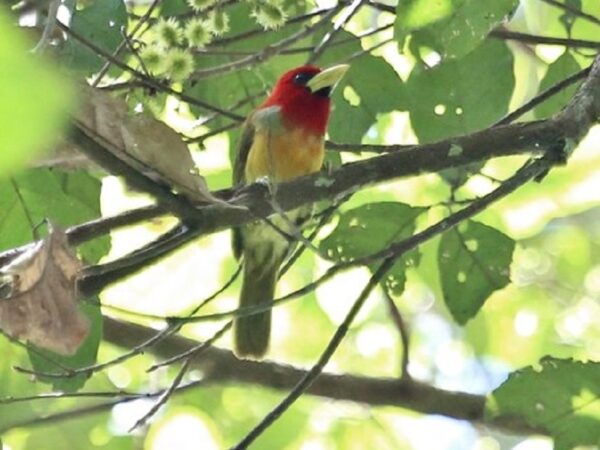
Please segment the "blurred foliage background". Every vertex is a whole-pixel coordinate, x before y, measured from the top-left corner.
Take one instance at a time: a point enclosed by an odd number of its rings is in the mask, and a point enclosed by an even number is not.
[[[0,251],[30,242],[44,217],[66,227],[152,203],[151,197],[129,189],[122,180],[88,164],[72,168],[73,157],[52,153],[75,97],[75,81],[85,78],[126,101],[131,114],[154,115],[182,134],[211,190],[230,187],[230,157],[238,138],[239,122],[180,98],[178,92],[243,117],[259,104],[281,73],[306,61],[322,41],[327,43],[315,61],[322,66],[348,61],[352,67],[334,97],[329,139],[339,144],[421,144],[486,128],[548,87],[590,64],[600,43],[600,3],[595,0],[563,0],[569,11],[543,0],[416,0],[347,2],[323,1],[202,1],[164,0],[153,4],[150,19],[119,57],[127,65],[170,86],[175,93],[152,89],[113,63],[99,79],[105,60],[72,36],[58,31],[42,56],[27,54],[40,36],[31,23],[43,24],[44,8],[37,5],[18,16],[12,1],[0,11]],[[373,293],[326,370],[376,377],[398,377],[404,350],[384,297],[390,295],[400,310],[410,336],[408,374],[438,388],[488,395],[520,367],[533,366],[497,391],[489,410],[513,413],[555,435],[557,448],[600,444],[600,410],[596,405],[600,389],[594,361],[600,361],[600,225],[600,128],[595,127],[582,142],[564,167],[554,168],[540,184],[530,183],[477,216],[475,221],[424,244],[401,261],[382,286]],[[170,386],[177,368],[145,373],[155,358],[148,352],[88,377],[53,380],[33,379],[12,369],[14,365],[47,370],[44,360],[8,339],[0,339],[0,428],[5,449],[216,449],[234,446],[281,398],[281,392],[257,386],[213,383],[171,398],[149,425],[127,432],[155,401],[142,398],[84,416],[35,420],[99,401],[93,398],[67,398],[12,402],[10,398],[51,392],[147,392]],[[498,185],[527,159],[522,156],[492,160],[481,166],[398,180],[356,192],[334,215],[315,240],[329,258],[305,252],[278,285],[281,294],[303,287],[340,260],[372,252],[431,224]],[[401,449],[546,450],[554,446],[550,437],[508,434],[492,427],[390,407],[376,407],[304,396],[254,444],[256,449]],[[113,308],[160,316],[184,314],[222,286],[238,268],[229,247],[228,231],[194,241],[155,264],[101,292],[102,313],[156,327],[162,322],[122,313]],[[269,358],[302,367],[313,365],[371,274],[363,267],[342,272],[304,297],[274,309],[274,328]],[[150,1],[63,0],[57,17],[79,35],[111,55],[149,9]],[[111,233],[78,249],[88,263],[114,260],[159,236],[173,224],[173,219],[159,218]],[[124,349],[102,342],[99,306],[89,299],[82,304],[94,328],[83,349],[65,362],[76,367],[117,357]],[[575,92],[573,85],[526,114],[521,120],[544,119],[562,108]],[[202,311],[207,314],[237,307],[238,280]],[[490,36],[493,29],[564,39],[560,46]],[[223,323],[202,323],[186,325],[181,334],[201,341],[210,338]],[[332,168],[373,154],[332,151],[327,156]],[[478,255],[497,270],[499,281],[491,284],[473,267]],[[548,408],[535,416],[519,401]],[[456,235],[476,245],[459,252]],[[397,234],[398,216],[406,220],[405,234]],[[231,348],[228,334],[217,345]],[[356,9],[346,21],[339,22],[349,8]],[[365,225],[362,232],[352,228],[355,220]],[[202,373],[191,371],[189,380],[201,379]]]

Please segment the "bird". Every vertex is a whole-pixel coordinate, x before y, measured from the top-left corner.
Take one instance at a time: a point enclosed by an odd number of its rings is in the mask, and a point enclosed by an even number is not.
[[[255,182],[265,182],[276,190],[276,184],[319,171],[324,161],[324,140],[331,109],[331,93],[350,67],[345,63],[324,69],[311,65],[304,65],[288,71],[279,78],[270,94],[262,104],[247,116],[243,126],[233,168],[233,186],[239,187]],[[255,221],[233,230],[232,245],[234,254],[242,263],[242,284],[239,301],[239,308],[253,307],[273,300],[279,270],[284,260],[293,248],[293,243],[289,236],[294,235],[310,218],[313,206],[305,206],[270,219],[271,225],[265,221]],[[263,312],[234,318],[234,352],[239,357],[249,359],[261,359],[267,351],[269,345],[271,324],[271,309]]]

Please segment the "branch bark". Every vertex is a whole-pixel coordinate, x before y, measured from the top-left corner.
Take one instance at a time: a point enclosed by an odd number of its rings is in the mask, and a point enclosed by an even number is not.
[[[520,420],[505,421],[487,418],[484,413],[486,397],[463,392],[440,389],[421,382],[408,379],[367,377],[347,374],[341,375],[323,372],[307,391],[310,394],[331,399],[352,401],[372,406],[392,406],[404,408],[424,414],[436,414],[495,427],[515,433],[536,433],[545,434],[543,430],[535,429]],[[210,347],[197,357],[191,358],[191,368],[201,369],[205,378],[203,384],[212,383],[250,383],[288,392],[307,374],[305,370],[288,365],[269,361],[261,362],[237,359],[232,352],[214,347]],[[135,324],[122,322],[111,318],[104,318],[104,339],[112,344],[129,348],[149,339],[159,331]],[[199,343],[179,336],[171,336],[162,340],[148,351],[159,358],[165,359],[188,352]]]

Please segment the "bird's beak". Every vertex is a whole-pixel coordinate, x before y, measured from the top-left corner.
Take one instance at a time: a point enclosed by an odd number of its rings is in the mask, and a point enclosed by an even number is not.
[[[329,68],[325,69],[318,73],[305,84],[311,92],[316,93],[322,90],[328,94],[332,91],[347,71],[350,66],[346,64],[339,64],[341,65],[336,65]]]

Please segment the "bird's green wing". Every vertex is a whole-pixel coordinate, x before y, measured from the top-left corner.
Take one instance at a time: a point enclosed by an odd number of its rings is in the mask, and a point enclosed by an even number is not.
[[[233,170],[233,183],[234,187],[238,187],[246,183],[245,176],[245,167],[248,157],[248,155],[254,139],[255,129],[251,117],[249,117],[244,124],[237,148]]]
[[[249,117],[244,124],[238,145],[233,168],[233,186],[238,187],[242,186],[246,183],[245,176],[245,167],[249,152],[254,139],[255,128],[250,117]],[[234,255],[238,259],[241,257],[243,249],[243,244],[241,230],[238,228],[232,228],[232,247]]]

